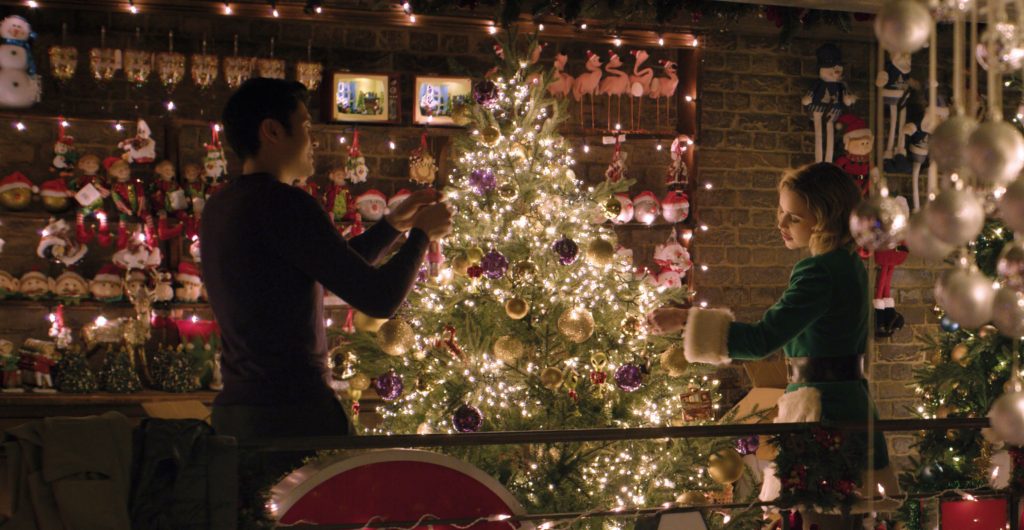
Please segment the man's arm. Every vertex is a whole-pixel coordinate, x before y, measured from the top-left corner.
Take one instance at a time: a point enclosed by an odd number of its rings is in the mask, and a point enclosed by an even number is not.
[[[284,259],[359,310],[372,317],[389,318],[406,298],[414,283],[429,242],[427,234],[418,229],[411,229],[408,239],[391,259],[381,267],[374,267],[343,238],[313,198],[299,189],[277,191],[266,216],[261,219],[269,248]]]
[[[388,222],[386,216],[370,228],[361,234],[348,240],[349,246],[361,256],[370,264],[375,265],[382,258],[384,253],[394,242],[401,233]]]

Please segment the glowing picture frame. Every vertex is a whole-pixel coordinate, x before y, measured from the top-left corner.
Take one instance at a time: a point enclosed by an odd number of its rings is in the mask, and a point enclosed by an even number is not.
[[[399,89],[397,76],[385,74],[377,74],[342,72],[334,72],[330,78],[331,82],[326,92],[328,121],[336,122],[395,123],[399,122]]]
[[[455,105],[460,102],[468,104],[471,100],[472,90],[472,79],[465,77],[416,76],[415,81],[415,91],[412,103],[413,111],[413,123],[418,124],[443,125],[453,125],[452,112]]]

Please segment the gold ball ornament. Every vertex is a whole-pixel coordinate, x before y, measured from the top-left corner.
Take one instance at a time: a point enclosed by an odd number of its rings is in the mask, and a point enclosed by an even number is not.
[[[595,328],[595,324],[593,316],[589,310],[581,307],[572,307],[565,310],[559,318],[557,324],[560,333],[574,343],[583,343],[592,336]]]
[[[497,189],[498,196],[505,200],[510,201],[516,199],[518,195],[518,191],[515,185],[510,183],[500,185]]]
[[[986,338],[994,335],[998,333],[998,329],[994,326],[989,324],[982,326],[979,330],[978,335],[982,338]]]
[[[387,322],[387,319],[380,319],[369,316],[359,311],[356,311],[353,320],[353,324],[356,330],[362,332],[377,332],[384,323]]]
[[[544,387],[553,390],[557,390],[562,385],[564,378],[562,371],[554,367],[547,367],[542,370],[540,376],[541,382]]]
[[[720,484],[730,484],[737,481],[742,475],[745,467],[742,458],[735,449],[728,448],[717,451],[710,456],[708,462],[708,474],[714,481]]]
[[[525,300],[518,298],[512,298],[505,303],[505,309],[508,316],[515,320],[523,319],[529,312],[529,304]]]
[[[612,196],[602,205],[602,210],[606,219],[614,219],[620,215],[622,208],[622,204],[616,197]]]
[[[960,343],[955,346],[951,352],[951,360],[963,366],[967,366],[969,362],[968,356],[969,352],[969,348],[966,344]]]
[[[472,247],[466,251],[466,255],[471,264],[479,264],[482,259],[484,255],[484,251],[479,247]]]
[[[455,275],[462,276],[466,276],[468,268],[472,265],[467,256],[463,255],[458,255],[452,259],[450,267]]]
[[[460,101],[453,104],[452,109],[451,117],[454,123],[459,126],[464,126],[471,122],[471,111],[468,104]]]
[[[666,349],[661,355],[661,365],[667,370],[669,377],[679,377],[683,375],[688,368],[689,364],[685,357],[683,345],[681,343],[677,343]]]
[[[362,373],[357,373],[348,380],[350,390],[362,391],[368,389],[370,385],[370,381],[369,377]]]
[[[497,339],[493,346],[493,351],[496,358],[506,363],[513,363],[525,354],[526,348],[522,342],[511,336],[505,335]]]
[[[493,147],[497,145],[501,138],[501,132],[497,127],[491,126],[487,126],[480,132],[481,139],[484,144],[489,147]]]
[[[411,351],[415,346],[415,338],[413,329],[409,323],[401,319],[393,319],[384,323],[377,332],[377,342],[383,351],[389,355],[396,356],[401,356]]]
[[[522,260],[514,263],[511,268],[511,275],[512,279],[518,282],[527,282],[531,280],[536,276],[537,268],[535,264],[528,260]]]
[[[685,491],[676,498],[676,503],[681,505],[692,506],[697,506],[707,504],[707,495],[701,492],[691,491]]]
[[[588,260],[593,264],[599,266],[606,266],[612,264],[615,254],[615,248],[610,242],[602,238],[598,238],[589,243],[586,253]]]

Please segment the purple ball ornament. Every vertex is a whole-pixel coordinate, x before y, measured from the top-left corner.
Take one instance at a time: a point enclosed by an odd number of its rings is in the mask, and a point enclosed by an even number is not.
[[[736,450],[742,456],[750,455],[756,453],[759,447],[759,436],[753,435],[749,437],[739,438],[736,442]]]
[[[477,432],[481,428],[483,421],[483,413],[477,408],[468,404],[463,404],[455,411],[452,417],[452,424],[455,430],[462,433]]]
[[[509,262],[505,256],[495,250],[491,250],[481,259],[480,266],[482,267],[484,275],[491,279],[499,279],[504,276],[508,268]]]
[[[552,247],[553,251],[559,255],[559,262],[563,265],[569,265],[575,262],[579,251],[578,245],[573,241],[567,237],[563,236],[563,238],[555,242]]]
[[[498,88],[494,82],[487,80],[482,80],[474,86],[473,93],[474,100],[480,105],[486,108],[491,108],[496,104],[498,97]]]
[[[496,178],[493,172],[489,169],[475,169],[470,174],[468,180],[469,184],[476,194],[480,195],[484,195],[496,188]]]
[[[385,401],[391,401],[396,399],[401,396],[404,388],[402,377],[393,370],[389,370],[375,379],[374,384],[374,388],[381,399]]]
[[[641,387],[643,376],[641,368],[637,365],[633,364],[624,364],[616,370],[614,377],[616,384],[620,389],[626,392],[631,392],[635,391]]]

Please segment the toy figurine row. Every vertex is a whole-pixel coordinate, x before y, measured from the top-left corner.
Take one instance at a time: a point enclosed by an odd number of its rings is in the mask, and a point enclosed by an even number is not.
[[[0,299],[58,300],[63,303],[74,303],[90,299],[106,303],[120,302],[128,299],[129,294],[148,284],[150,279],[146,272],[138,268],[127,269],[111,263],[102,266],[92,279],[88,280],[74,271],[65,271],[54,279],[37,270],[31,270],[18,277],[0,269]],[[155,271],[153,279],[154,302],[171,302],[194,303],[206,297],[198,267],[190,262],[184,261],[179,264],[177,272],[173,275],[168,271]]]
[[[345,183],[346,179],[352,180],[346,167],[335,167],[328,174],[330,184],[326,185],[322,191],[316,183],[307,180],[296,181],[294,185],[302,188],[319,201],[335,223],[341,227],[344,234],[354,236],[359,234],[363,229],[362,221],[374,222],[379,221],[389,210],[394,208],[410,195],[410,190],[402,189],[389,198],[381,191],[374,189],[368,190],[358,196],[353,196],[350,189]]]
[[[51,373],[53,368],[58,362],[60,354],[53,342],[31,339],[27,339],[22,346],[16,350],[14,345],[10,340],[0,339],[0,371],[2,371],[2,392],[7,393],[22,393],[26,386],[38,393],[56,393]]]

